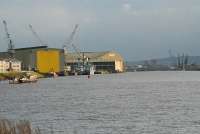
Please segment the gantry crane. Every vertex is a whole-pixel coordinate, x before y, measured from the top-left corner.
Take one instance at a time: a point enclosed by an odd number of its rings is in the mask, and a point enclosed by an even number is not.
[[[4,28],[7,40],[8,46],[9,59],[10,58],[14,58],[14,53],[15,53],[14,49],[14,45],[12,40],[8,31],[7,22],[4,20],[3,19]]]
[[[34,30],[32,25],[30,24],[29,23],[29,27],[32,33],[38,41],[39,42],[41,46],[45,46],[48,45],[44,43],[38,35],[36,31]]]

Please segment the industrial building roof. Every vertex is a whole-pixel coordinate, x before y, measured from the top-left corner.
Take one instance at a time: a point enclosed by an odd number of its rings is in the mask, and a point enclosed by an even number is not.
[[[108,62],[115,61],[123,61],[123,59],[121,55],[113,51],[106,51],[104,52],[82,52],[78,54],[79,53],[69,53],[65,54],[65,59],[66,63],[71,63],[78,62],[78,59],[82,59],[83,57],[84,55],[84,57],[89,59],[90,62],[106,62],[110,61]]]
[[[48,46],[37,46],[35,47],[31,47],[19,48],[13,49],[16,50],[22,50],[35,49],[48,48]]]

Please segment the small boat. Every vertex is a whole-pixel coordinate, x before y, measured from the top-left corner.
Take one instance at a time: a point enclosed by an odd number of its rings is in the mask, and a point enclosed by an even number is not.
[[[16,84],[29,83],[33,83],[37,82],[37,76],[35,75],[27,77],[15,78],[11,80],[9,80],[9,84]]]
[[[57,78],[58,76],[59,75],[55,72],[50,72],[50,74],[51,74],[53,78]]]

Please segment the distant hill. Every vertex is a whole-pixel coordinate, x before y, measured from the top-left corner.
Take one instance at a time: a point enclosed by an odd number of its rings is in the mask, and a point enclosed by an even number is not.
[[[176,65],[177,63],[177,57],[166,57],[168,58],[154,59],[149,60],[135,61],[128,61],[127,60],[126,65],[131,66],[141,64],[139,65],[144,65],[148,63],[151,64],[151,63],[155,63],[159,65]],[[189,56],[188,59],[188,64],[195,64],[200,65],[200,56]]]

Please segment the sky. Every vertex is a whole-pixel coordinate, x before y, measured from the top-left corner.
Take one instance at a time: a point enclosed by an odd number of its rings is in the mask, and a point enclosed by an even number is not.
[[[116,51],[122,55],[126,61],[132,61],[145,60],[165,57],[169,57],[169,52],[174,56],[180,53],[185,53],[189,55],[200,55],[200,0],[11,0],[0,0],[0,51],[6,51],[7,47],[5,33],[2,21],[6,19],[9,32],[16,48],[35,46],[40,45],[38,41],[31,32],[28,25],[31,24],[44,43],[48,44],[49,47],[58,48],[62,48],[63,44],[67,41],[76,23],[80,25],[74,39],[74,44],[82,51]],[[73,51],[71,47],[69,45],[69,51]]]

